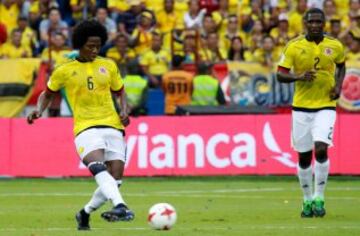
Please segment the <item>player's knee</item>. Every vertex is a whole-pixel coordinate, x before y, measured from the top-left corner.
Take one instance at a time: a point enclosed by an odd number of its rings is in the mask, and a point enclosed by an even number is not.
[[[326,162],[328,158],[327,153],[327,148],[323,146],[316,148],[315,151],[315,157],[317,161],[321,163]]]
[[[88,168],[93,175],[94,176],[103,171],[107,171],[107,168],[105,164],[101,162],[92,162],[88,164]]]
[[[308,151],[310,152],[300,153],[299,154],[299,165],[302,169],[306,169],[311,165],[312,157],[312,151]]]

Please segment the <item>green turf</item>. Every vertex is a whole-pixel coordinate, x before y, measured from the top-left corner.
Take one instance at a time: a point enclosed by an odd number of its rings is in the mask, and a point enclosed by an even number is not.
[[[339,177],[331,178],[328,185],[326,203],[327,215],[323,218],[300,219],[301,194],[296,177],[241,177],[181,178],[128,178],[122,188],[122,192],[128,204],[136,212],[136,219],[132,222],[124,222],[110,223],[103,221],[100,217],[101,211],[111,208],[110,204],[106,205],[92,215],[91,225],[93,229],[91,232],[77,232],[75,226],[74,215],[89,199],[96,186],[92,179],[6,179],[0,180],[0,236],[66,236],[79,235],[114,236],[127,235],[136,236],[169,235],[173,236],[184,235],[225,236],[278,235],[295,236],[300,235],[353,236],[360,235],[360,178],[350,177]],[[178,214],[178,221],[173,229],[169,231],[152,231],[147,224],[147,212],[151,205],[159,202],[168,202],[174,205]]]

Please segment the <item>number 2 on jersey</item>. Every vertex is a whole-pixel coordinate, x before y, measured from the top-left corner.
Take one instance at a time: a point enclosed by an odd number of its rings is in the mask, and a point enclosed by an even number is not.
[[[93,90],[94,88],[94,84],[92,80],[94,79],[90,76],[90,77],[87,78],[87,86],[89,90]]]
[[[314,67],[315,70],[319,70],[320,68],[319,66],[318,68],[319,61],[320,63],[320,58],[319,57],[315,57],[314,60],[315,60]]]

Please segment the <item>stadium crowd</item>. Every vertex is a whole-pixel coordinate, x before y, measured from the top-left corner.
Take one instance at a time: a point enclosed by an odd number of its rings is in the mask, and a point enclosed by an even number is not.
[[[108,41],[101,50],[101,55],[116,60],[123,77],[134,75],[142,75],[139,77],[130,77],[140,83],[141,79],[146,79],[150,88],[162,87],[162,77],[172,70],[173,58],[182,58],[182,62],[198,64],[214,64],[229,61],[256,62],[271,68],[275,67],[283,48],[288,41],[304,32],[303,17],[306,10],[312,7],[322,8],[326,16],[326,29],[327,34],[340,40],[347,50],[347,59],[360,60],[360,0],[106,0],[1,0],[0,7],[0,59],[38,57],[45,61],[50,62],[53,67],[69,60],[65,57],[74,53],[71,48],[71,40],[72,30],[76,23],[84,19],[93,18],[105,26],[108,34]],[[135,89],[134,94],[134,106],[139,105],[145,96],[140,99],[135,96],[140,93]],[[212,104],[222,103],[219,95],[216,91],[213,96],[218,102]],[[134,63],[141,66],[138,72]],[[144,93],[146,86],[139,92]],[[217,92],[218,83],[214,87]]]

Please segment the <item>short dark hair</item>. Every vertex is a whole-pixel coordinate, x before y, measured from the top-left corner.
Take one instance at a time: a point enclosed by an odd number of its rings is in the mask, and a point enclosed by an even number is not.
[[[307,21],[310,14],[315,14],[313,13],[321,14],[322,16],[323,21],[325,21],[325,14],[321,9],[317,8],[312,8],[310,9],[306,12],[304,16],[304,20],[305,22]]]
[[[179,67],[180,67],[185,58],[183,56],[179,55],[174,55],[172,59],[172,67],[178,68]]]
[[[87,20],[80,22],[75,28],[72,36],[72,40],[73,48],[75,49],[79,49],[84,46],[87,41],[89,37],[100,37],[101,39],[101,45],[103,46],[106,42],[108,37],[107,36],[107,31],[105,27],[100,23],[94,20]]]
[[[207,74],[209,74],[212,67],[212,64],[203,62],[202,62],[198,64],[197,69],[198,70],[198,74],[202,75]]]

